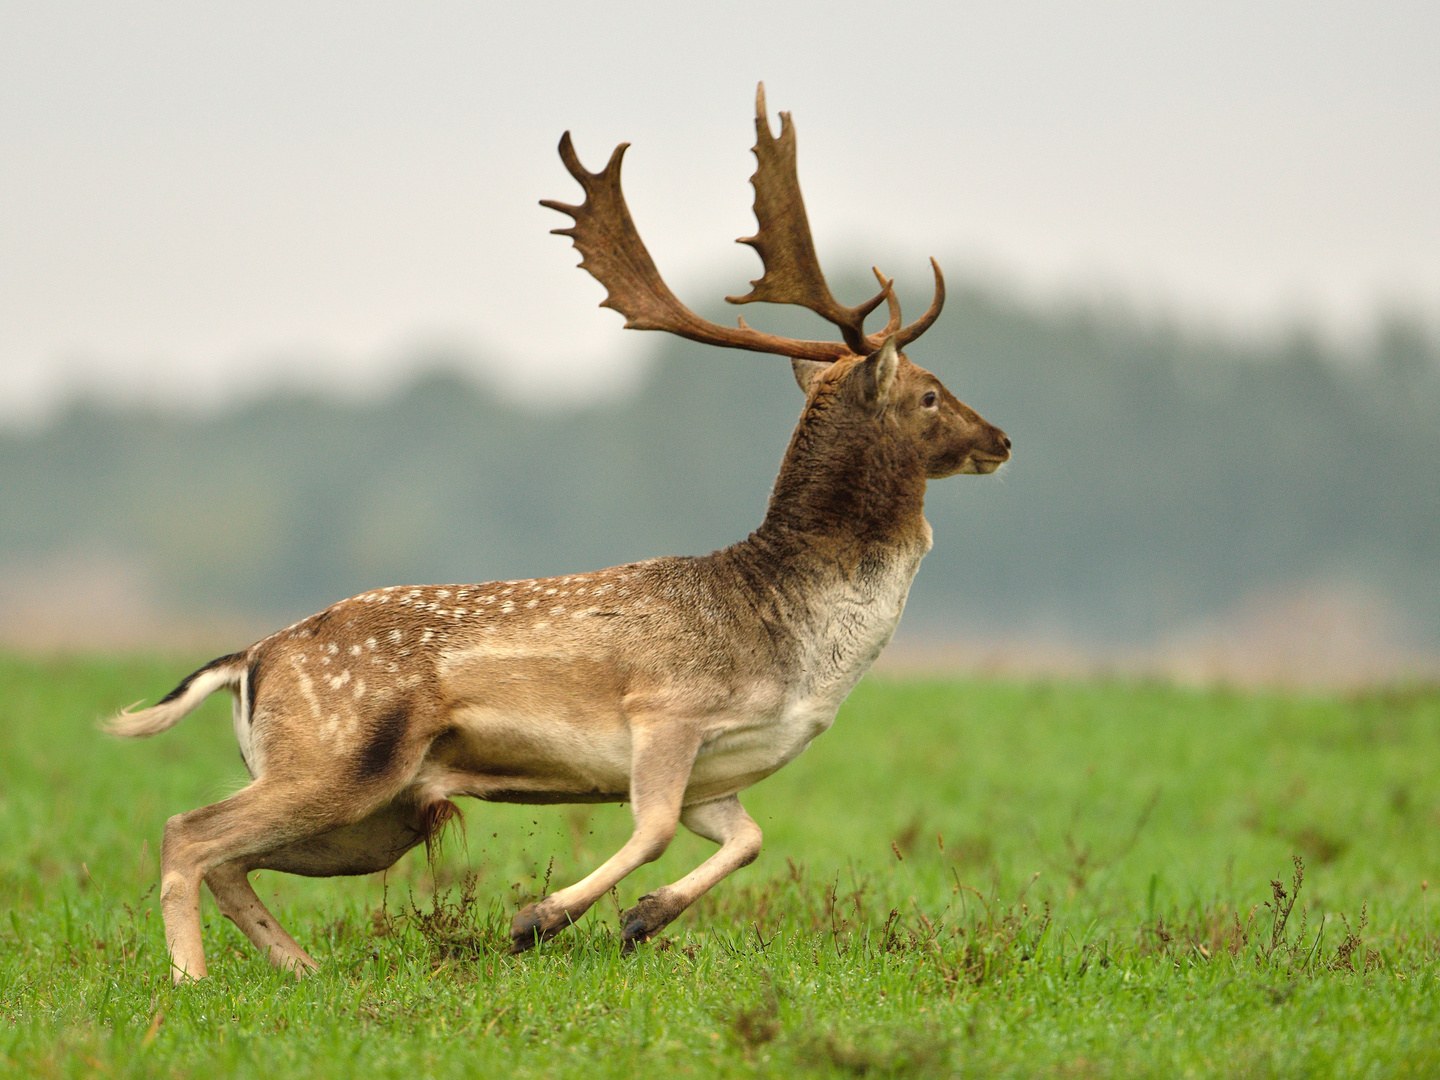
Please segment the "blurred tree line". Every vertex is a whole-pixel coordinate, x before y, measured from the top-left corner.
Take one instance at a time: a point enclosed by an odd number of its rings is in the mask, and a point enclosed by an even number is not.
[[[953,291],[943,319],[910,350],[960,397],[1012,435],[1016,458],[999,475],[932,483],[927,507],[937,540],[910,597],[909,628],[957,637],[991,628],[1081,633],[1112,642],[1142,641],[1182,622],[1222,611],[1256,591],[1323,581],[1358,582],[1400,605],[1432,642],[1440,633],[1440,354],[1416,322],[1386,319],[1365,356],[1344,356],[1301,330],[1265,345],[1198,335],[1101,308],[1036,309],[974,286]],[[177,610],[227,610],[287,621],[351,593],[386,583],[469,581],[568,572],[663,554],[704,552],[741,538],[757,524],[802,400],[784,361],[633,335],[635,347],[658,350],[644,387],[628,400],[550,414],[517,409],[440,366],[388,401],[359,405],[281,392],[215,417],[76,404],[40,432],[0,434],[0,562],[62,551],[108,550],[144,566]],[[817,328],[784,311],[761,323],[814,337]]]

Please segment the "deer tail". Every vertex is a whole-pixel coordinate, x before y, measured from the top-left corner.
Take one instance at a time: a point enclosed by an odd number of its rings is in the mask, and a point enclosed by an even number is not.
[[[104,727],[112,734],[126,738],[146,737],[168,730],[197,708],[209,695],[222,688],[238,689],[244,680],[247,669],[245,653],[221,657],[205,665],[182,680],[166,697],[152,707],[136,710],[134,706],[124,709],[105,723]]]

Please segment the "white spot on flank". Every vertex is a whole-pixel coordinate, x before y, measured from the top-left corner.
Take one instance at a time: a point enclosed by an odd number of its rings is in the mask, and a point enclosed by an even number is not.
[[[532,599],[525,604],[526,609],[531,609],[535,608],[538,604],[538,599]]]
[[[551,610],[550,615],[559,615],[564,613],[566,609],[561,605],[556,605]]]
[[[453,610],[452,614],[455,619],[458,620],[464,617],[467,613],[467,609],[458,607]]]
[[[513,601],[507,600],[502,603],[501,608],[502,613],[507,614],[513,613],[515,609],[515,605]]]
[[[425,629],[421,638],[421,644],[425,643],[429,641],[435,636],[433,630],[429,629]]]
[[[332,642],[326,646],[326,650],[331,656],[338,654],[339,648],[337,644]]]
[[[349,651],[351,656],[357,656],[361,654],[362,650],[361,645],[355,644],[357,645],[352,645]]]
[[[358,678],[352,693],[353,699],[358,701],[365,694],[366,684],[363,678]]]
[[[545,595],[549,596],[553,596],[557,593],[557,589],[553,587],[545,590]]]
[[[396,629],[392,629],[388,635],[390,642],[398,644],[402,639],[402,634],[400,630]]]
[[[377,645],[377,640],[373,637],[369,637],[365,643],[365,647],[370,650],[374,650]]]
[[[436,595],[440,600],[448,599],[450,595],[450,591],[447,589],[442,589],[437,591]]]

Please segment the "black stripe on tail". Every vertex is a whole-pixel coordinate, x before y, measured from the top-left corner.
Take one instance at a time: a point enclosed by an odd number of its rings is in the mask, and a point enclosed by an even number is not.
[[[184,678],[176,687],[156,704],[163,705],[172,702],[186,692],[197,677],[213,669],[231,664],[243,658],[244,653],[237,653],[224,656],[211,661]]]

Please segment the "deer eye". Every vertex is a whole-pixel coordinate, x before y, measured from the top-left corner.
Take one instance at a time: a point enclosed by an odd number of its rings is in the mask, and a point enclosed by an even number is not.
[[[926,408],[934,408],[937,402],[937,394],[933,391],[929,391],[924,394],[921,399],[921,405]]]

